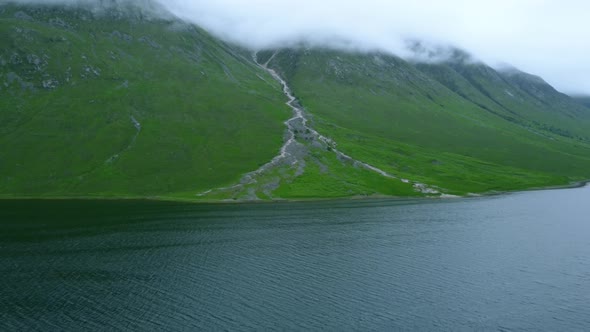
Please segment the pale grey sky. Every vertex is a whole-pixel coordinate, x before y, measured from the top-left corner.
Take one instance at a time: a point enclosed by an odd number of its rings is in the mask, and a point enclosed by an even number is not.
[[[491,1],[463,0],[227,0],[155,0],[179,16],[198,24],[220,37],[254,48],[279,47],[302,42],[320,45],[343,46],[364,50],[383,50],[402,56],[409,56],[405,46],[408,39],[424,41],[431,44],[445,45],[449,44],[464,49],[489,64],[508,63],[524,71],[539,75],[563,92],[590,94],[590,0],[497,0]],[[14,2],[77,2],[96,3],[98,0],[18,0]],[[121,0],[149,2],[151,0]]]

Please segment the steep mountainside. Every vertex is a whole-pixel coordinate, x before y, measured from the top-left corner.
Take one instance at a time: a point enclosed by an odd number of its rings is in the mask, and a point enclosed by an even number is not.
[[[290,115],[278,83],[251,61],[250,54],[231,48],[198,28],[175,21],[150,18],[146,12],[108,9],[96,11],[74,8],[17,6],[5,5],[0,10],[0,147],[0,193],[20,195],[115,195],[146,196],[196,192],[238,181],[242,174],[257,168],[273,157],[281,145],[285,119]]]
[[[590,111],[554,89],[538,78],[519,72],[498,72],[486,65],[464,61],[434,64],[414,64],[395,57],[382,54],[348,54],[327,50],[284,50],[273,55],[269,65],[284,75],[303,105],[314,117],[314,126],[337,142],[343,151],[394,174],[442,187],[453,193],[477,192],[510,188],[520,188],[552,183],[563,183],[567,178],[588,177],[590,162]]]
[[[320,49],[309,49],[251,52],[222,42],[201,29],[168,16],[153,15],[161,9],[146,0],[141,8],[125,2],[101,1],[93,7],[0,5],[0,196],[65,197],[158,197],[208,200],[340,197],[376,195],[403,196],[429,196],[476,193],[562,184],[590,177],[590,109],[555,90],[540,78],[514,70],[498,71],[463,57],[438,64],[418,64],[380,53],[356,54]]]
[[[573,96],[572,98],[577,102],[589,108],[590,108],[590,96]]]

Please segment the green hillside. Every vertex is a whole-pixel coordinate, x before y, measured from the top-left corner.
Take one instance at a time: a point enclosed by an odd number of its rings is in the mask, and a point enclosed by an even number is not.
[[[19,7],[4,5],[0,11],[0,148],[0,195],[58,196],[94,195],[115,196],[159,196],[187,192],[198,192],[237,181],[242,174],[257,168],[273,157],[281,146],[285,120],[290,115],[279,86],[265,71],[252,64],[248,53],[243,54],[215,39],[201,29],[172,20],[153,19],[138,10],[132,15],[125,11],[90,11],[85,9],[50,7]]]
[[[579,178],[587,178],[590,173],[590,110],[576,103],[537,78],[518,72],[500,73],[483,64],[459,62],[425,65],[410,63],[398,58],[381,54],[349,54],[327,50],[287,50],[277,53],[270,64],[285,76],[302,103],[313,116],[315,127],[335,140],[344,152],[395,174],[445,188],[451,193],[482,192],[494,190],[516,189],[562,183]]]
[[[590,177],[590,108],[560,93],[539,78],[513,69],[500,72],[464,57],[437,64],[418,64],[380,53],[357,54],[321,49],[265,51],[257,54],[219,41],[198,27],[153,13],[162,10],[146,0],[143,8],[102,0],[94,8],[0,4],[0,185],[0,197],[152,197],[201,200],[307,198],[324,198],[381,195],[392,196],[420,196],[459,195],[565,184]]]

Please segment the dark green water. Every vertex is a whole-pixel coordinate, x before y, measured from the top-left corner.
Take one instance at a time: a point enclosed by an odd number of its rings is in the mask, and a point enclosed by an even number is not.
[[[590,187],[570,190],[543,191],[474,199],[430,202],[369,201],[207,206],[149,202],[45,201],[0,201],[0,331],[44,330],[48,331],[117,330],[374,330],[590,330]]]

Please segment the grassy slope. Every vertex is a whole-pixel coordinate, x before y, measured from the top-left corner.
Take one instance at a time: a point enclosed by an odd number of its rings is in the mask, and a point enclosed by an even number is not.
[[[2,6],[0,10],[0,141],[0,195],[68,196],[75,195],[134,196],[193,194],[200,191],[237,181],[243,173],[253,170],[273,157],[281,146],[284,127],[282,123],[290,114],[278,85],[262,70],[201,30],[170,21],[93,16],[90,12],[48,8]],[[131,117],[142,123],[139,135]]]
[[[533,106],[539,103],[523,89],[517,91],[525,102],[512,104],[508,110],[494,106],[500,92],[510,98],[503,89],[506,81],[494,85],[485,74],[472,73],[472,82],[452,68],[441,68],[448,73],[454,72],[450,77],[460,95],[438,80],[436,75],[422,71],[400,59],[377,54],[357,55],[329,51],[316,50],[312,51],[283,51],[272,63],[289,81],[298,97],[315,118],[315,127],[337,141],[341,150],[393,173],[450,189],[454,193],[479,192],[491,190],[521,189],[527,187],[557,184],[590,176],[590,147],[587,142],[589,110],[581,108],[573,109],[569,103],[554,113],[555,94],[544,100],[548,105],[542,111]],[[507,116],[517,111],[524,122],[509,120]],[[484,93],[474,84],[477,80],[491,90]],[[543,124],[551,124],[570,135],[561,135],[562,131],[544,127]],[[517,90],[516,85],[510,85],[512,90]],[[473,95],[468,100],[464,95]]]
[[[52,8],[0,6],[0,147],[0,196],[159,196],[196,199],[195,193],[237,183],[242,175],[269,161],[278,151],[285,128],[282,122],[291,114],[278,84],[239,50],[222,43],[197,28],[172,21],[147,19],[145,15],[122,13],[96,16],[88,11]],[[535,78],[519,72],[500,73],[480,64],[412,65],[398,58],[375,54],[353,54],[316,50],[303,52],[283,51],[272,63],[288,81],[311,115],[314,128],[337,141],[339,150],[396,175],[447,189],[448,193],[459,194],[555,185],[590,176],[589,111]],[[293,168],[281,168],[264,175],[242,192],[255,192],[259,198],[322,198],[367,195],[417,196],[411,185],[339,161],[332,152],[307,145],[306,168],[301,175]],[[227,192],[215,192],[201,199],[230,199]],[[141,131],[135,126],[134,119],[141,123]],[[259,55],[264,62],[269,53]]]
[[[423,195],[415,191],[412,186],[395,179],[386,178],[376,173],[344,164],[338,160],[335,154],[319,150],[315,150],[307,161],[307,166],[304,173],[292,181],[283,184],[273,193],[280,197],[301,199],[316,198],[324,198],[381,195],[407,197],[419,197]]]

